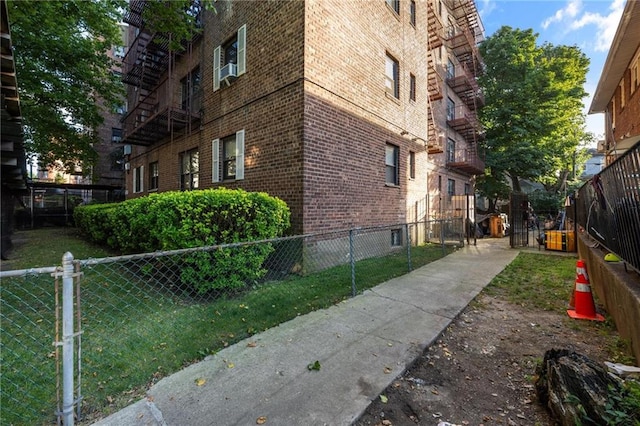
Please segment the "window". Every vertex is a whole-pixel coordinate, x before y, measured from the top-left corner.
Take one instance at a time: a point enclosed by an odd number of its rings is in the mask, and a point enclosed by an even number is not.
[[[181,80],[181,109],[187,111],[199,111],[201,106],[199,96],[201,84],[200,67],[198,66]]]
[[[442,0],[438,1],[438,14],[441,18],[442,16],[442,1],[440,1]]]
[[[451,196],[455,195],[455,180],[451,179],[448,179],[447,186],[447,192],[449,196]]]
[[[112,128],[112,132],[111,141],[114,143],[121,143],[122,141],[122,129],[118,128]]]
[[[471,187],[469,183],[465,183],[464,186],[465,195],[470,195],[471,193]]]
[[[214,70],[213,75],[214,91],[219,90],[220,88],[220,69],[226,65],[231,64],[236,64],[236,77],[238,77],[246,72],[246,25],[243,25],[232,38],[222,45],[217,46],[214,50],[214,62],[213,66]]]
[[[636,63],[631,69],[631,83],[630,90],[631,94],[634,93],[640,83],[639,81],[640,77],[639,72],[640,66]]]
[[[400,0],[385,0],[388,6],[392,8],[395,13],[399,14],[400,12]]]
[[[455,161],[455,148],[456,142],[452,138],[448,138],[447,142],[446,157],[446,163],[450,163]]]
[[[411,0],[410,3],[410,21],[411,25],[416,26],[416,4],[414,0]]]
[[[395,247],[402,246],[403,242],[402,241],[402,229],[392,229],[391,232],[391,246]]]
[[[139,193],[143,192],[144,166],[141,166],[134,168],[133,175],[133,192],[135,193]]]
[[[387,144],[386,147],[385,163],[386,167],[386,175],[385,179],[386,184],[397,186],[399,185],[399,147],[391,144]]]
[[[158,162],[153,162],[149,164],[149,191],[156,190],[158,189],[159,171]]]
[[[452,99],[448,97],[447,100],[447,107],[446,112],[447,116],[446,120],[449,121],[453,121],[455,118],[455,103]]]
[[[240,180],[244,179],[244,145],[245,135],[244,130],[240,130],[233,135],[220,139],[215,139],[212,143],[212,154],[213,158],[212,173],[212,178],[213,182],[219,182],[222,180]]]
[[[408,160],[409,166],[409,175],[410,179],[415,179],[415,170],[416,166],[415,161],[415,152],[411,151],[409,153],[409,162]]]
[[[416,79],[415,75],[411,74],[410,75],[410,91],[409,96],[411,101],[415,101],[416,99]]]
[[[385,72],[386,80],[385,87],[387,92],[395,98],[399,100],[399,65],[398,61],[388,54],[386,56],[386,63]]]
[[[448,59],[447,68],[447,79],[451,79],[455,78],[455,66],[451,58]]]
[[[625,97],[624,82],[624,76],[623,78],[619,85],[620,93],[620,107],[622,110],[625,106],[626,101]]]
[[[180,190],[191,190],[199,188],[199,151],[196,149],[182,153],[180,156],[180,171],[181,175]]]
[[[438,192],[442,192],[442,177],[440,174],[438,177]]]
[[[109,157],[111,162],[110,169],[112,171],[122,171],[124,168],[125,159],[124,161],[124,147],[119,147],[110,153]]]

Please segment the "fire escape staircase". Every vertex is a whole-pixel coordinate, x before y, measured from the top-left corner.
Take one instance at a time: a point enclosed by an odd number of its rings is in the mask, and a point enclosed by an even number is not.
[[[201,93],[194,94],[184,103],[180,98],[180,87],[174,80],[173,70],[176,59],[183,55],[192,55],[192,40],[182,46],[186,49],[180,54],[173,51],[170,46],[171,34],[153,33],[146,29],[142,15],[147,0],[132,0],[124,21],[137,29],[137,36],[129,48],[123,61],[123,82],[133,87],[133,97],[132,107],[123,118],[123,142],[127,144],[148,146],[167,137],[191,131],[191,126],[201,119]],[[200,2],[195,0],[192,7],[199,12]]]
[[[436,62],[435,54],[436,50],[443,45],[443,25],[434,7],[434,1],[428,1],[428,17],[427,21],[428,31],[428,36],[427,41],[428,45],[427,70],[428,101],[427,144],[427,150],[429,154],[443,153],[444,144],[443,138],[440,134],[441,132],[437,127],[433,109],[433,102],[443,99],[443,90],[444,80],[440,71],[440,67]]]
[[[483,156],[480,150],[479,142],[483,134],[477,116],[477,109],[484,105],[484,97],[478,84],[476,78],[482,70],[482,61],[477,45],[482,40],[483,32],[474,0],[444,0],[450,12],[456,20],[455,24],[445,29],[444,34],[444,43],[452,52],[458,61],[453,72],[447,75],[446,83],[460,98],[464,104],[455,106],[455,110],[447,112],[447,125],[463,137],[467,146],[447,153],[445,162],[448,167],[469,174],[483,174],[485,166]]]

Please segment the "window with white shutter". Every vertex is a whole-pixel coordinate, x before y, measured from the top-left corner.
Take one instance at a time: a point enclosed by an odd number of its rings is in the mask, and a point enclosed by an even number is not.
[[[213,73],[214,91],[220,90],[221,85],[221,77],[220,73],[221,69],[228,70],[226,66],[230,64],[235,64],[235,77],[238,77],[246,72],[246,24],[239,28],[235,36],[228,40],[223,44],[218,46],[214,49],[213,68]],[[231,81],[229,75],[233,76],[233,74],[224,73],[228,76],[224,80],[228,85]]]

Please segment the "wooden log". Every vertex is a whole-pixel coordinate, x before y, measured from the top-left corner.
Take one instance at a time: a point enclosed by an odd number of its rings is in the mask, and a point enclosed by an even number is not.
[[[611,385],[618,391],[621,386],[621,381],[610,375],[604,367],[583,355],[564,349],[550,349],[545,354],[544,359],[537,372],[536,389],[539,401],[548,408],[557,421],[564,426],[573,426],[579,424],[586,426],[607,424],[606,417],[606,405]]]

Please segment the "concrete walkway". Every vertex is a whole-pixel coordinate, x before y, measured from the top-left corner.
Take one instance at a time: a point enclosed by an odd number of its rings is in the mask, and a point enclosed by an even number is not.
[[[330,308],[304,315],[240,342],[161,380],[148,391],[148,397],[100,421],[96,425],[155,425],[188,426],[211,425],[254,425],[266,419],[265,425],[349,425],[361,415],[370,403],[423,352],[482,289],[516,257],[519,251],[509,248],[509,238],[478,240],[477,246],[466,246],[450,255],[376,287]],[[318,360],[321,368],[317,371],[308,369],[308,365]]]

